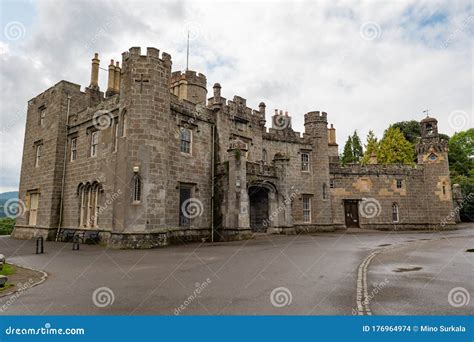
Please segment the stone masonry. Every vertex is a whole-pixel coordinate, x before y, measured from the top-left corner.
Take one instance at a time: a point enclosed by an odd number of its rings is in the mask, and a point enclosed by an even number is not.
[[[334,126],[328,127],[328,114],[316,110],[305,114],[305,130],[302,134],[293,130],[289,113],[278,110],[269,118],[263,101],[256,110],[246,106],[246,99],[235,95],[231,101],[222,97],[220,84],[213,85],[212,96],[208,98],[205,75],[190,70],[172,72],[171,55],[149,47],[143,56],[140,48],[134,47],[122,54],[121,64],[112,60],[109,65],[107,91],[102,93],[98,84],[99,54],[92,59],[91,84],[82,91],[80,85],[61,81],[29,101],[19,194],[27,210],[17,220],[13,234],[15,238],[29,239],[41,236],[47,239],[69,241],[77,234],[84,241],[92,240],[118,248],[148,248],[189,241],[223,241],[250,238],[258,232],[290,234],[344,229],[350,226],[385,230],[437,228],[453,210],[446,141],[439,139],[436,119],[428,118],[421,121],[423,134],[417,146],[418,164],[414,167],[406,165],[340,165]],[[266,127],[268,117],[271,128]]]

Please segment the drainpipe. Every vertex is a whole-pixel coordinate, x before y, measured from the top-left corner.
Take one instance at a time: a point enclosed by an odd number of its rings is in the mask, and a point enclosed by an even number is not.
[[[57,242],[58,241],[61,228],[62,224],[63,208],[64,188],[65,182],[66,164],[67,160],[67,152],[68,144],[67,135],[69,126],[68,123],[70,111],[70,105],[71,97],[68,93],[67,98],[67,102],[66,125],[65,130],[66,128],[66,138],[64,152],[63,170],[62,175],[61,191],[60,204],[60,209],[58,227],[55,241]]]
[[[214,183],[215,182],[214,175],[214,163],[215,143],[215,125],[212,125],[212,137],[211,158],[211,242],[214,242]]]

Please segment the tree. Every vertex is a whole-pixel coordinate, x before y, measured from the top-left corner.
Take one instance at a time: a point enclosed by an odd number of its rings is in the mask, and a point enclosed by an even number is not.
[[[450,139],[448,143],[449,149],[449,164],[452,178],[459,176],[467,176],[467,178],[474,168],[474,128],[454,134]]]
[[[460,184],[462,193],[465,199],[460,208],[460,213],[462,221],[474,221],[474,202],[472,199],[474,192],[474,128],[469,129],[469,130],[456,133],[449,139],[449,164],[452,184]]]
[[[378,146],[379,144],[377,139],[373,131],[371,130],[370,130],[367,136],[366,140],[367,142],[365,146],[365,151],[361,161],[362,164],[369,164],[371,156],[373,154],[377,155],[378,151]]]
[[[361,141],[357,133],[357,131],[354,131],[352,138],[352,151],[354,159],[353,163],[359,163],[361,159],[363,156],[363,150]]]
[[[347,164],[355,162],[354,161],[354,157],[352,147],[352,140],[351,136],[349,136],[345,144],[343,152],[341,159],[341,161],[343,165]]]
[[[413,144],[417,143],[417,139],[421,136],[421,127],[419,122],[415,120],[410,120],[412,121],[405,121],[397,122],[392,125],[392,127],[397,128],[401,129],[400,130],[403,134],[406,140]]]
[[[378,163],[381,164],[394,164],[398,163],[405,164],[414,164],[413,158],[414,152],[414,148],[412,144],[408,141],[406,139],[400,129],[397,127],[390,126],[385,132],[383,137],[380,143],[377,155]]]

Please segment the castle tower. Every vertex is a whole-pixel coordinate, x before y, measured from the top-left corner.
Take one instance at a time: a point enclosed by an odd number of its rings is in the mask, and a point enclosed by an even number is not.
[[[187,70],[183,72],[177,71],[172,73],[171,80],[171,93],[177,96],[181,100],[186,100],[196,104],[206,104],[207,90],[207,83],[206,76],[200,73],[196,73],[195,71]]]
[[[314,194],[312,212],[312,223],[316,225],[328,225],[332,224],[331,207],[329,187],[329,153],[327,119],[327,112],[314,111],[305,114],[305,134],[310,137],[312,147],[312,151],[310,157],[310,165],[313,176]]]
[[[67,136],[67,126],[70,113],[76,112],[85,98],[78,85],[65,81],[61,81],[55,85],[29,101],[27,114],[19,191],[20,209],[12,236],[16,238],[28,239],[42,236],[46,239],[54,239],[60,222],[62,189],[62,181],[66,156]]]
[[[453,211],[452,193],[449,170],[448,153],[448,145],[446,140],[440,138],[438,131],[438,123],[435,118],[427,117],[421,121],[421,138],[416,146],[416,150],[418,158],[418,163],[424,165],[424,184],[426,204],[427,222],[435,227],[440,226]],[[453,219],[445,224],[455,224]]]
[[[146,55],[141,55],[140,47],[133,47],[122,54],[122,65],[120,85],[120,119],[122,123],[121,138],[118,145],[116,174],[115,181],[115,191],[121,190],[124,195],[116,201],[114,226],[115,231],[142,232],[166,226],[166,198],[169,155],[166,139],[170,131],[170,98],[169,83],[171,75],[171,56],[163,52],[160,59],[159,49],[147,47]],[[134,198],[134,184],[138,178],[140,195],[138,199]]]

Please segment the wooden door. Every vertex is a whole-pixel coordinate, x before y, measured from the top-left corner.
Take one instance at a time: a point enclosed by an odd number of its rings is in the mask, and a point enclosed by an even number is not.
[[[345,218],[346,228],[355,227],[359,228],[359,224],[358,205],[358,201],[356,200],[345,200],[344,202],[345,214]]]
[[[39,194],[37,193],[34,193],[30,194],[30,202],[29,219],[29,223],[27,224],[34,226],[37,224],[37,215],[39,204]]]

